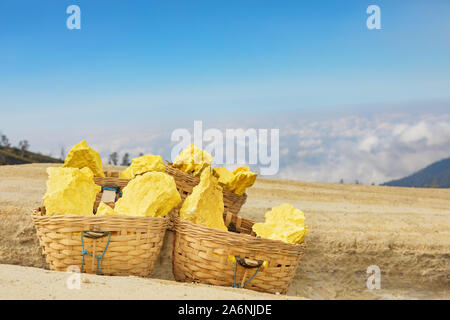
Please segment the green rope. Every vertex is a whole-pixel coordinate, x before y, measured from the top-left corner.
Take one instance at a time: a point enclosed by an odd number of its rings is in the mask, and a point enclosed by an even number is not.
[[[82,274],[84,265],[84,259],[85,255],[87,255],[91,256],[96,259],[97,259],[97,266],[96,273],[97,275],[101,274],[102,267],[104,254],[105,254],[109,245],[111,237],[111,233],[109,231],[108,234],[108,241],[104,250],[102,254],[98,256],[93,255],[93,254],[88,252],[84,247],[83,234],[85,233],[81,231],[82,256],[81,271]]]

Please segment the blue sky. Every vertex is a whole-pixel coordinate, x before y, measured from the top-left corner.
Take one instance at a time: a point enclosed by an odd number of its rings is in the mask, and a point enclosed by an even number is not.
[[[450,104],[450,1],[298,1],[241,0],[209,1],[39,1],[1,0],[0,8],[0,130],[9,135],[14,142],[26,138],[34,149],[55,151],[47,145],[71,145],[89,133],[118,135],[133,128],[135,134],[151,134],[151,129],[169,129],[181,126],[191,128],[194,120],[203,120],[214,126],[221,121],[239,126],[249,119],[275,127],[283,127],[283,115],[293,121],[326,117],[337,118],[356,114],[364,116],[390,111],[446,113]],[[81,30],[67,30],[66,25],[66,7],[75,3],[81,7]],[[366,26],[366,9],[371,3],[381,7],[381,30],[368,30]]]

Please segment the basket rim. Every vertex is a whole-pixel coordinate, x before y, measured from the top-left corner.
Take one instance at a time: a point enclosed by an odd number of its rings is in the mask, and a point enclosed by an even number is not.
[[[41,206],[32,210],[31,215],[33,219],[42,219],[59,220],[63,219],[65,220],[69,219],[78,220],[82,219],[88,221],[93,220],[97,221],[102,220],[128,219],[129,220],[149,220],[160,221],[169,219],[169,213],[163,217],[141,216],[114,215],[102,216],[90,215],[68,214],[52,215],[46,216],[48,215],[42,215],[42,208],[45,208],[45,206]]]
[[[210,233],[212,237],[207,237],[196,234],[196,238],[199,239],[219,242],[228,245],[246,245],[262,247],[263,246],[269,250],[273,250],[275,254],[283,251],[288,251],[292,253],[302,254],[307,242],[303,241],[299,244],[289,244],[282,241],[253,236],[248,234],[236,233],[207,227],[203,225],[197,224],[175,215],[174,220],[174,230],[178,233],[190,235],[188,231],[180,230],[179,226],[184,224],[187,228],[205,233]],[[254,223],[254,221],[247,219],[241,218],[250,221]]]
[[[94,183],[102,187],[120,187],[118,188],[124,187],[132,180],[115,177],[94,177]],[[112,171],[104,171],[107,172],[114,172]]]

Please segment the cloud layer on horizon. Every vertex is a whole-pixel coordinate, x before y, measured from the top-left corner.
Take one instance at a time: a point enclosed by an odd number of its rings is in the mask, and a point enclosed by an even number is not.
[[[436,161],[450,156],[450,114],[433,114],[411,115],[393,112],[384,114],[361,116],[354,115],[319,121],[304,120],[291,116],[289,120],[271,119],[274,127],[280,129],[280,169],[275,177],[315,182],[339,182],[342,178],[345,183],[354,183],[356,180],[365,184],[379,184],[390,180],[404,177]],[[104,162],[108,162],[108,155],[115,151],[122,155],[127,151],[133,158],[141,154],[161,154],[164,159],[170,159],[171,149],[175,142],[170,141],[173,128],[148,128],[137,127],[132,129],[116,131],[117,128],[85,132],[64,132],[64,135],[49,135],[43,139],[36,135],[30,142],[33,150],[42,151],[45,155],[50,153],[59,157],[61,145],[58,141],[68,141],[73,144],[84,138],[92,147],[100,152]],[[224,132],[226,128],[235,129],[260,128],[261,122],[254,122],[218,123],[218,129]],[[193,123],[188,123],[186,129],[193,132]],[[204,130],[211,128],[211,123],[205,121]],[[65,144],[66,153],[70,145]]]
[[[406,176],[436,161],[450,156],[450,115],[433,115],[411,116],[403,114],[386,114],[381,116],[367,117],[353,116],[319,122],[301,123],[297,127],[291,126],[283,130],[284,134],[280,139],[281,167],[279,174],[280,178],[298,179],[308,181],[337,182],[341,179],[348,183],[353,183],[357,180],[362,183],[368,184],[373,183],[378,184]]]

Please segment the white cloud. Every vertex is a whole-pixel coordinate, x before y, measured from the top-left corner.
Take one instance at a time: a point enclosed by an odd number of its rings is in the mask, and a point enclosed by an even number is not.
[[[358,147],[358,149],[362,151],[369,152],[378,144],[379,140],[377,136],[373,136],[373,135],[365,138],[361,141]]]
[[[319,139],[308,139],[300,141],[299,146],[302,147],[311,147],[320,145],[323,142]]]
[[[405,143],[411,143],[419,141],[423,139],[427,140],[431,137],[431,133],[428,127],[428,124],[424,121],[420,121],[420,122],[414,125],[410,126],[406,126],[404,130],[401,132],[400,137],[400,141],[404,142]]]
[[[348,117],[307,124],[303,123],[293,127],[304,128],[296,131],[291,129],[288,136],[281,136],[282,145],[291,150],[295,147],[299,148],[295,158],[281,158],[279,177],[309,181],[337,182],[341,179],[352,184],[355,180],[368,184],[373,183],[377,184],[408,175],[436,161],[450,156],[450,114],[413,116],[394,114],[386,114],[375,117]]]

